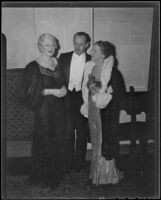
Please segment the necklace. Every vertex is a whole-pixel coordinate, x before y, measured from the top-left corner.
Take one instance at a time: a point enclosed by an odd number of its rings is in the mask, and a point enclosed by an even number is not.
[[[51,70],[55,70],[56,65],[57,63],[56,59],[52,58],[47,60],[46,59],[42,59],[41,57],[37,59],[37,62],[42,66],[46,68],[49,68]]]

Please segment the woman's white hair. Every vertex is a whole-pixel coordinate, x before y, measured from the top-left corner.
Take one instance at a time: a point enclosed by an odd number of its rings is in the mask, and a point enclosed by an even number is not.
[[[51,39],[53,42],[56,50],[57,48],[58,50],[58,43],[56,37],[51,34],[47,33],[45,33],[41,34],[38,38],[38,43],[37,44],[40,51],[42,44],[44,41],[46,37]]]

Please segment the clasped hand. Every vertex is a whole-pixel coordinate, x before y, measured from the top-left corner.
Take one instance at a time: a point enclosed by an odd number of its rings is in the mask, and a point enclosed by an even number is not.
[[[59,89],[44,89],[43,94],[43,95],[47,96],[45,95],[53,95],[60,98],[65,96],[67,93],[67,88],[66,90],[65,86],[63,86]]]
[[[62,86],[59,90],[58,88],[58,92],[57,97],[64,97],[67,93],[67,88],[66,90],[65,86]]]

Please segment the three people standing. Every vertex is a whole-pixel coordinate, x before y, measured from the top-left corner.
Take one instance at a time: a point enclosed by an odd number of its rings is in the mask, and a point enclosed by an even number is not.
[[[54,56],[55,51],[58,46],[56,38],[52,35],[45,33],[39,36],[38,41],[38,46],[40,53],[40,57],[28,64],[24,70],[22,82],[21,97],[23,104],[35,113],[35,131],[33,136],[32,149],[32,170],[29,178],[30,184],[39,185],[43,187],[49,187],[54,189],[58,186],[64,175],[69,173],[73,170],[79,172],[85,167],[87,143],[87,138],[89,130],[92,146],[92,154],[90,172],[90,178],[93,184],[100,184],[115,183],[119,182],[121,175],[116,166],[115,160],[116,140],[116,133],[115,126],[118,120],[118,110],[120,95],[123,90],[123,84],[118,72],[114,67],[114,54],[113,47],[109,42],[97,41],[92,50],[92,62],[90,55],[85,52],[90,45],[90,38],[88,34],[84,32],[77,32],[73,38],[74,51],[61,54],[58,61]]]

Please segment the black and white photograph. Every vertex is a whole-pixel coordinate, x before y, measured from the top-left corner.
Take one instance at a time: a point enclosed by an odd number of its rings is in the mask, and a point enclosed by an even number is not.
[[[8,2],[3,1],[1,7],[1,126],[1,199],[105,199],[160,199],[160,103],[159,99],[160,95],[160,1],[154,1],[65,1],[38,1]]]

